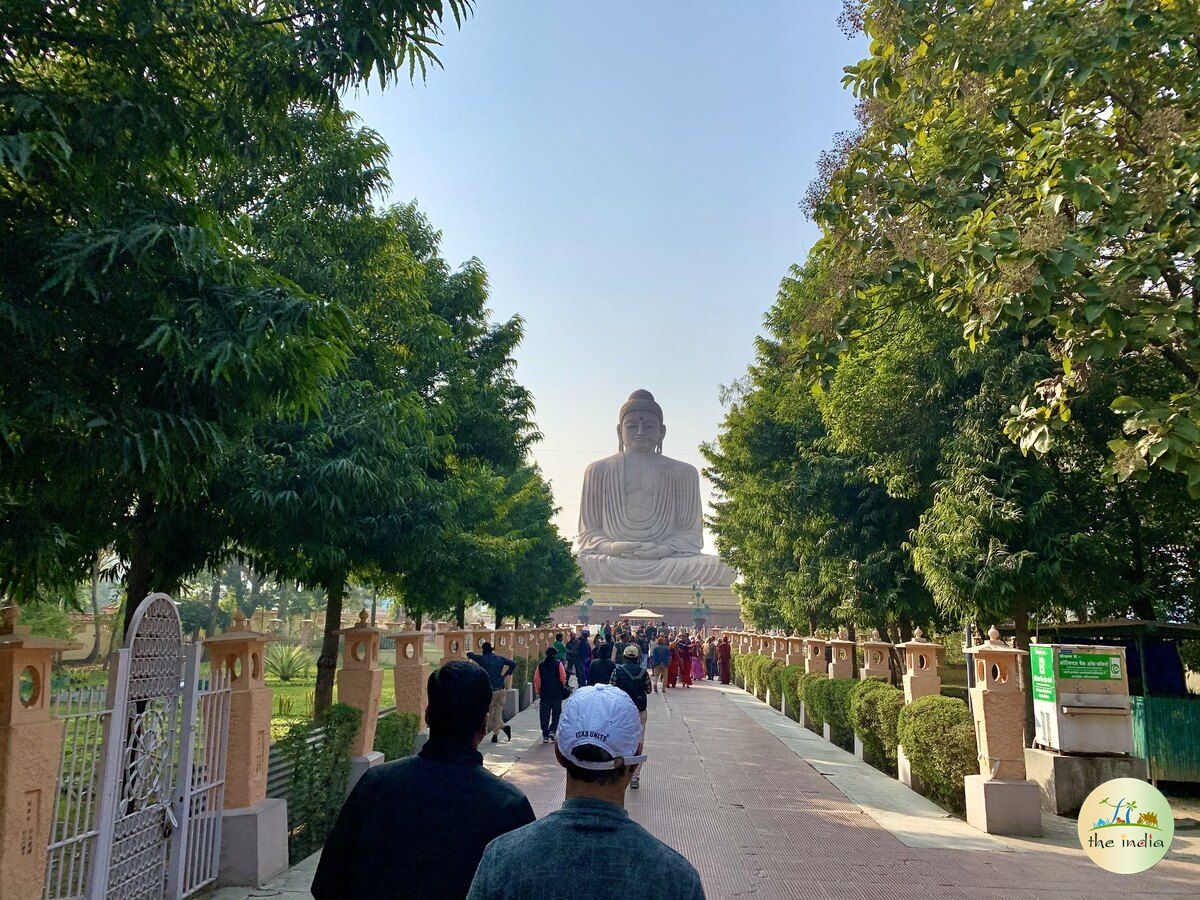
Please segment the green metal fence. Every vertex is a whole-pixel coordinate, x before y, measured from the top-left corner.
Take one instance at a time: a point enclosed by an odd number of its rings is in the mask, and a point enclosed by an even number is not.
[[[1160,780],[1173,781],[1200,782],[1200,698],[1130,696],[1132,710],[1134,754],[1148,759],[1151,782]]]

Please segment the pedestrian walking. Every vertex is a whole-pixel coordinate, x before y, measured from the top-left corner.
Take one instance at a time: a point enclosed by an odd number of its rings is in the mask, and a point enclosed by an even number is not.
[[[652,690],[651,675],[639,662],[639,651],[635,645],[628,645],[625,650],[623,662],[615,668],[612,677],[612,683],[628,694],[638,710],[642,728],[643,744],[647,719],[647,703],[648,695]],[[640,773],[634,773],[629,787],[636,790],[640,785]]]
[[[671,652],[665,637],[659,637],[656,642],[650,650],[650,665],[653,671],[654,678],[653,687],[654,692],[665,691],[665,684],[668,673]]]
[[[731,645],[728,636],[723,636],[722,640],[718,643],[718,666],[721,683],[727,685],[731,683]]]
[[[433,900],[460,900],[466,893],[486,847],[493,838],[534,821],[532,806],[520,790],[486,770],[477,748],[486,735],[486,722],[492,696],[490,679],[480,667],[468,661],[453,661],[433,671],[428,678],[425,717],[430,736],[418,754],[369,769],[359,780],[341,810],[328,837],[310,889],[315,900],[394,900],[398,895]]]
[[[503,718],[504,700],[506,688],[505,679],[515,671],[516,667],[515,661],[495,653],[490,642],[485,641],[481,643],[482,654],[468,652],[467,657],[487,672],[493,691],[492,700],[488,718],[488,729],[492,731],[491,742],[497,743],[501,729],[505,733],[507,740],[511,742],[511,726],[505,724]]]
[[[534,679],[534,688],[539,697],[539,717],[543,743],[548,743],[556,733],[563,700],[568,696],[570,690],[567,684],[567,673],[564,664],[558,660],[556,648],[553,646],[546,648],[544,660],[535,668]]]
[[[686,859],[632,820],[624,808],[626,791],[639,763],[643,762],[640,721],[635,705],[625,692],[606,684],[577,690],[565,703],[554,754],[566,773],[565,800],[561,808],[522,829],[494,840],[483,856],[467,896],[468,900],[521,900],[578,896],[598,885],[606,896],[663,900],[705,900],[699,874]]]
[[[706,676],[708,680],[714,680],[717,676],[718,664],[717,643],[716,638],[709,636],[705,651],[705,662]]]

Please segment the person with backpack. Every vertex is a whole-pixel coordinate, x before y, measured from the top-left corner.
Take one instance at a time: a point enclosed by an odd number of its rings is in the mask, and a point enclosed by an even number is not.
[[[623,662],[614,669],[611,683],[626,693],[634,703],[638,711],[642,729],[642,738],[644,743],[647,715],[647,697],[652,689],[651,677],[647,669],[640,664],[640,652],[636,645],[631,644],[625,647]],[[640,775],[635,772],[630,785],[631,790],[640,787]]]
[[[662,691],[665,695],[666,686],[665,682],[668,674],[668,668],[671,658],[671,652],[665,636],[660,636],[650,651],[649,659],[650,665],[653,669],[655,681],[653,687],[654,692]]]

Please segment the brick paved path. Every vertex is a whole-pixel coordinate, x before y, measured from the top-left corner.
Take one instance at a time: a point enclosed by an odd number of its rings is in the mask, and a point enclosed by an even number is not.
[[[996,849],[980,850],[906,846],[775,735],[751,718],[746,694],[701,685],[652,696],[647,746],[651,758],[643,771],[641,790],[629,792],[627,807],[635,819],[686,856],[700,870],[709,898],[862,898],[866,900],[941,900],[945,898],[1063,898],[1140,897],[1155,894],[1200,897],[1200,862],[1193,856],[1170,857],[1148,872],[1132,876],[1111,875],[1095,866],[1076,845],[1029,841],[990,841]],[[563,795],[563,773],[554,760],[552,747],[536,743],[506,768],[505,776],[527,793],[539,817],[558,807]],[[636,850],[627,860],[613,862],[636,865]]]

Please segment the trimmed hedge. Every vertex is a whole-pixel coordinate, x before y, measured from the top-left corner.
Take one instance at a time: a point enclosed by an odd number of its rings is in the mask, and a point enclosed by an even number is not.
[[[902,708],[898,720],[898,737],[912,768],[913,774],[923,783],[930,799],[959,813],[965,811],[964,777],[979,772],[978,752],[972,715],[966,704],[957,699],[941,696],[926,696]]]
[[[811,719],[816,723],[827,723],[830,727],[831,741],[844,749],[853,749],[853,730],[850,722],[849,707],[850,696],[858,682],[848,679],[834,679],[818,676],[805,684],[805,702]]]
[[[858,682],[850,696],[850,722],[863,744],[865,760],[872,765],[895,776],[897,769],[898,723],[900,712],[904,705],[904,693],[881,679],[870,678]]]
[[[779,706],[776,700],[780,695],[775,673],[784,666],[782,661],[772,657],[764,657],[757,674],[756,691],[760,699],[766,700],[769,693],[774,705]]]
[[[801,698],[799,692],[799,684],[804,675],[804,669],[802,665],[791,665],[778,669],[776,674],[781,696],[786,700],[786,711],[788,716],[794,720],[799,720]]]
[[[372,749],[383,753],[387,762],[410,755],[420,726],[420,716],[414,713],[395,712],[379,719]]]

